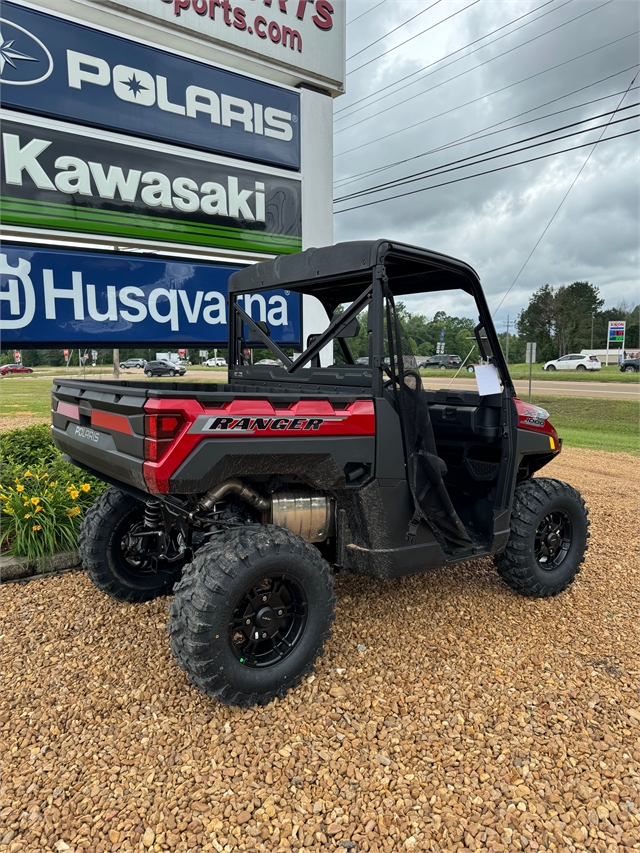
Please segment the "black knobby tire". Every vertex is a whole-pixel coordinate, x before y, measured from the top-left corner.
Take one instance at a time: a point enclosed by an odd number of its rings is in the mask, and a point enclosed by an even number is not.
[[[170,607],[169,632],[172,650],[180,666],[199,690],[223,703],[244,707],[263,705],[297,685],[322,653],[325,641],[331,636],[335,600],[331,569],[315,547],[289,531],[273,525],[251,526],[228,534],[199,549],[194,561],[186,566]],[[277,593],[286,601],[284,593],[277,591],[287,587],[291,604],[278,611],[284,618],[272,637],[251,644],[262,611],[244,603],[254,599],[256,590],[268,597]],[[245,616],[252,625],[245,628]],[[269,598],[265,610],[273,599]]]
[[[579,572],[588,546],[589,526],[588,510],[579,492],[566,483],[548,478],[536,478],[518,483],[515,491],[511,519],[511,530],[506,549],[494,558],[500,576],[512,589],[526,596],[543,598],[557,595],[569,586]]]
[[[145,505],[112,486],[101,495],[87,513],[79,533],[79,555],[91,581],[101,590],[117,600],[136,603],[145,602],[170,593],[181,574],[182,564],[175,564],[156,571],[143,560],[128,561],[122,546],[122,539],[132,527],[142,521]]]

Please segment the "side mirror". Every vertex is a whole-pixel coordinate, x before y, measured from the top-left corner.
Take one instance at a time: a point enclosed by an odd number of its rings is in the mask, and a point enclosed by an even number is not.
[[[341,338],[353,338],[358,336],[360,331],[361,326],[357,318],[354,318],[343,330],[340,335]]]
[[[254,321],[256,326],[260,329],[261,332],[271,338],[271,333],[268,324],[264,321]],[[249,342],[259,342],[262,340],[256,332],[251,328],[249,328],[249,333],[248,338]]]

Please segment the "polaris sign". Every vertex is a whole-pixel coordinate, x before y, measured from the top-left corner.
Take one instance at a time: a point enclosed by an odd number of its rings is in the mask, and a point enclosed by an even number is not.
[[[100,347],[119,346],[160,346],[195,345],[226,346],[228,339],[226,294],[229,275],[241,267],[214,263],[191,263],[175,260],[5,245],[0,249],[0,329],[4,346],[49,346],[53,344]],[[254,319],[268,322],[274,340],[285,346],[299,346],[301,320],[300,295],[286,291],[270,291],[264,294],[245,295],[242,306]]]
[[[300,166],[299,96],[296,92],[34,10],[3,2],[0,29],[2,50],[0,68],[4,106],[132,134],[297,170]]]

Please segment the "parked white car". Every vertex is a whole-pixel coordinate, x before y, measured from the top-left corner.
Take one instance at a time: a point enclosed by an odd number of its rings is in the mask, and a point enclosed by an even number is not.
[[[221,357],[211,358],[203,362],[203,366],[214,367],[227,366],[227,363],[225,359]]]
[[[546,371],[564,370],[593,371],[601,370],[602,366],[597,356],[592,355],[574,354],[569,354],[556,359],[546,362],[543,368]]]

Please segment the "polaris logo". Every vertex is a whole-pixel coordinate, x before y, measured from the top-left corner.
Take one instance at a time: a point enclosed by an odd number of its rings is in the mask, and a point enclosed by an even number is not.
[[[100,434],[92,429],[80,426],[75,426],[75,436],[96,443],[99,441]]]
[[[167,77],[119,63],[113,67],[103,58],[67,49],[68,86],[72,89],[85,89],[92,86],[111,87],[117,98],[128,103],[138,105],[143,109],[155,106],[165,112],[195,120],[200,115],[208,116],[211,124],[240,129],[244,132],[288,142],[293,139],[292,123],[297,122],[297,117],[289,112],[203,87],[194,83],[179,91],[173,89]]]
[[[39,83],[47,79],[53,71],[53,60],[50,52],[42,41],[24,28],[8,20],[0,19],[0,78],[3,85],[16,86],[27,86]]]

